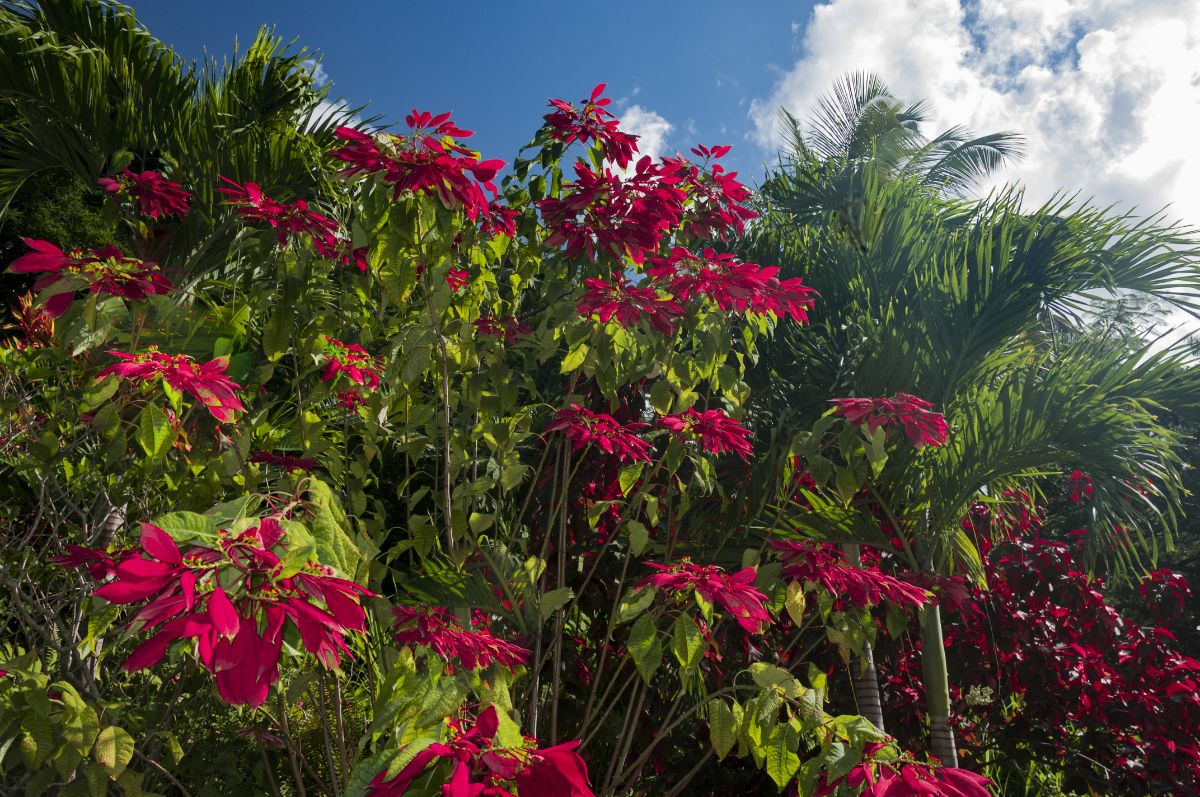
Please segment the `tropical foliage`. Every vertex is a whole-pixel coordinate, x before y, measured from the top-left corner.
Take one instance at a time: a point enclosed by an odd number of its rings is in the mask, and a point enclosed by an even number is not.
[[[1003,726],[1047,734],[1107,722],[1063,745],[1083,756],[1119,749],[1121,778],[1085,782],[1158,791],[1192,785],[1196,727],[1150,716],[1157,687],[1192,712],[1182,688],[1200,667],[1153,629],[1092,624],[1063,644],[1089,647],[1090,669],[1062,667],[1062,678],[1145,678],[1129,659],[1154,654],[1140,695],[1062,718],[1032,701],[1048,686],[1023,669],[993,710],[963,709],[963,696],[1001,679],[985,668],[953,686],[945,657],[988,649],[970,607],[1006,617],[1068,610],[1108,613],[1062,547],[1023,539],[1033,525],[982,519],[984,510],[1024,487],[1036,493],[1062,472],[1071,507],[1089,512],[1073,558],[1133,574],[1175,526],[1183,502],[1180,436],[1164,417],[1194,410],[1196,379],[1186,352],[1090,335],[1084,324],[1095,291],[1140,291],[1190,308],[1197,278],[1191,241],[1177,229],[1059,201],[1031,214],[1012,192],[979,203],[959,197],[1020,145],[1012,134],[921,136],[922,107],[899,103],[872,77],[847,79],[810,130],[790,119],[794,148],[757,195],[721,165],[729,147],[697,145],[687,156],[646,158],[613,114],[603,83],[578,101],[552,98],[529,144],[509,163],[472,150],[464,119],[415,109],[390,128],[336,103],[313,80],[309,56],[264,33],[227,63],[185,64],[118,5],[70,0],[0,8],[0,186],[14,317],[0,349],[0,610],[0,790],[16,794],[361,795],[556,797],[755,793],[979,796],[1048,759]],[[54,185],[78,212],[43,224],[35,185]],[[1158,607],[1187,591],[1169,572],[1145,582]],[[1013,586],[1036,557],[1042,582]],[[955,764],[954,729],[964,730],[964,769]]]

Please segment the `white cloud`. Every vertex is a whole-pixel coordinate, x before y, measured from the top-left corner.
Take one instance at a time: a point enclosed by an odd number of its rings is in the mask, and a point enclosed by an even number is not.
[[[1027,156],[999,176],[1026,185],[1028,201],[1041,202],[1058,189],[1077,190],[1103,204],[1120,203],[1151,212],[1171,203],[1170,214],[1200,226],[1200,152],[1192,144],[1200,125],[1200,3],[1195,0],[966,0],[831,0],[816,7],[804,33],[801,57],[781,76],[770,97],[755,100],[750,109],[759,143],[772,148],[777,142],[777,108],[781,105],[803,117],[839,75],[858,70],[874,71],[903,99],[927,99],[933,107],[935,129],[963,123],[978,132],[1014,130],[1028,136]]]
[[[657,159],[667,152],[667,137],[675,127],[660,114],[637,105],[631,105],[619,116],[622,130],[639,137],[637,144],[640,155],[649,155]]]
[[[330,78],[323,65],[317,59],[306,59],[301,64],[310,72],[313,79],[317,86],[323,86],[330,82]]]

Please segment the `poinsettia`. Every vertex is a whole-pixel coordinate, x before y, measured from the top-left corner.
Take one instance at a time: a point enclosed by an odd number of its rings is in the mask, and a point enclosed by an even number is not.
[[[136,354],[113,351],[107,353],[123,361],[103,369],[97,376],[98,380],[113,374],[133,382],[146,383],[160,380],[176,392],[189,394],[205,405],[218,422],[232,421],[235,413],[246,409],[236,395],[241,388],[224,374],[228,367],[228,357],[218,357],[202,365],[187,355],[169,355],[152,348],[144,352]]]
[[[742,233],[746,222],[759,216],[748,205],[753,197],[748,188],[736,180],[737,172],[726,172],[722,166],[713,162],[725,156],[732,148],[728,146],[700,146],[692,149],[692,153],[704,161],[700,164],[694,163],[681,156],[663,159],[681,179],[680,186],[687,194],[688,200],[682,223],[689,234],[700,240],[716,238],[727,240],[730,233]]]
[[[287,548],[286,532],[277,520],[264,517],[258,525],[236,534],[220,529],[216,547],[193,545],[184,550],[161,528],[149,523],[141,523],[140,550],[125,552],[110,565],[99,550],[94,560],[78,550],[58,561],[65,566],[74,567],[87,564],[93,575],[107,580],[94,590],[94,596],[118,605],[143,604],[128,623],[128,633],[153,632],[124,662],[129,673],[156,665],[174,643],[194,639],[197,659],[213,675],[222,698],[233,705],[260,706],[279,677],[278,666],[285,624],[289,622],[298,630],[302,646],[327,668],[338,668],[343,655],[350,655],[343,637],[350,632],[365,633],[365,614],[360,599],[375,594],[312,560],[301,561],[288,571],[281,567]],[[91,565],[98,561],[105,564],[98,570]]]
[[[578,107],[561,99],[549,99],[549,105],[555,110],[544,117],[552,139],[568,144],[577,141],[585,144],[591,139],[599,145],[606,159],[622,169],[628,165],[637,152],[637,136],[619,130],[619,121],[606,109],[611,103],[611,98],[601,96],[607,86],[604,82],[594,87],[589,97]]]
[[[33,286],[35,292],[53,288],[44,308],[49,317],[56,318],[64,314],[74,300],[76,291],[85,288],[92,292],[118,296],[129,301],[143,300],[152,295],[165,295],[173,287],[155,263],[126,257],[116,247],[111,245],[91,250],[87,253],[77,250],[67,253],[48,241],[22,238],[31,251],[15,259],[8,270],[13,273],[43,273]]]
[[[627,327],[645,317],[656,331],[667,336],[675,332],[675,321],[682,313],[682,309],[674,299],[661,297],[654,287],[638,287],[631,285],[623,273],[613,274],[611,282],[598,278],[585,278],[586,290],[577,302],[577,308],[581,315],[596,315],[603,323],[614,319],[621,327]]]
[[[138,173],[126,168],[121,174],[111,177],[101,177],[97,181],[100,188],[111,195],[127,199],[136,207],[139,213],[152,219],[163,217],[174,216],[182,219],[190,212],[191,194],[185,190],[181,184],[168,180],[159,172],[151,170]]]
[[[506,343],[511,345],[517,342],[519,336],[533,335],[533,329],[521,323],[514,316],[483,316],[474,320],[473,325],[480,334],[495,337],[503,337]]]
[[[668,230],[675,228],[681,216],[685,195],[676,185],[679,179],[644,156],[631,174],[623,176],[606,169],[599,173],[582,162],[575,164],[576,180],[564,186],[563,196],[543,199],[537,204],[550,234],[545,241],[548,247],[565,246],[564,254],[572,259],[583,256],[592,261],[603,254],[619,260],[627,257],[640,264],[647,254],[655,252]]]
[[[298,457],[294,456],[263,451],[256,451],[250,456],[248,461],[252,463],[261,463],[279,467],[284,470],[291,471],[299,470],[309,472],[319,467],[320,463],[316,459]]]
[[[383,367],[378,358],[373,357],[360,346],[356,344],[349,344],[328,336],[324,336],[327,363],[321,379],[326,382],[332,381],[341,373],[353,382],[374,389],[378,388]]]
[[[290,238],[306,234],[314,241],[322,241],[322,246],[329,237],[336,239],[339,228],[338,222],[308,208],[306,200],[299,200],[289,203],[280,202],[265,194],[257,183],[250,181],[239,183],[222,176],[221,180],[228,185],[216,189],[228,197],[227,202],[236,207],[241,218],[251,221],[265,222],[276,231],[278,241],[281,246],[286,245]]]
[[[503,748],[495,744],[499,728],[499,717],[495,707],[488,705],[474,718],[467,716],[453,717],[448,721],[449,737],[443,742],[435,742],[416,752],[405,766],[390,779],[386,770],[377,774],[368,785],[368,797],[400,797],[432,766],[443,760],[451,762],[450,776],[440,790],[445,797],[517,797],[518,790],[521,797],[594,797],[583,760],[575,751],[578,741],[539,750],[531,747]]]
[[[630,423],[622,426],[613,416],[606,413],[597,413],[582,407],[577,403],[573,403],[568,407],[558,411],[547,426],[546,431],[563,431],[575,450],[580,450],[590,445],[607,454],[612,454],[621,460],[650,462],[651,445],[637,435],[637,431],[646,427],[644,423]]]
[[[904,608],[917,608],[929,602],[930,598],[926,590],[885,573],[873,566],[856,567],[849,562],[845,555],[831,544],[813,541],[794,541],[772,540],[769,545],[779,551],[784,567],[781,574],[788,579],[819,586],[837,598],[859,607],[878,606],[887,603]]]
[[[753,586],[758,573],[752,566],[728,575],[717,565],[698,565],[686,559],[674,565],[664,565],[652,563],[646,565],[658,572],[640,581],[636,586],[640,588],[651,585],[661,590],[674,593],[692,590],[707,603],[717,605],[733,616],[742,628],[749,633],[758,633],[771,623],[771,618],[765,607],[768,598]]]
[[[414,110],[405,117],[411,132],[404,136],[387,133],[372,135],[347,127],[339,127],[334,134],[346,143],[333,152],[333,156],[350,164],[342,173],[351,176],[361,173],[381,173],[384,181],[393,185],[395,199],[406,191],[430,193],[437,196],[447,208],[463,208],[468,218],[489,217],[489,204],[485,191],[496,197],[497,191],[492,181],[505,164],[502,160],[480,160],[480,155],[456,142],[474,134],[454,126],[449,113],[434,115]]]
[[[706,248],[698,255],[683,247],[675,246],[667,256],[650,258],[645,272],[681,301],[685,302],[697,297],[707,298],[723,310],[771,315],[779,318],[790,317],[801,323],[807,322],[807,312],[815,303],[816,291],[803,284],[801,278],[777,279],[779,269],[739,261],[734,254],[718,254],[713,248]]]
[[[1069,491],[1069,497],[1072,502],[1078,505],[1084,503],[1092,497],[1094,490],[1094,486],[1092,478],[1076,468],[1068,477],[1067,482],[1067,487]]]
[[[735,453],[746,462],[753,449],[748,439],[750,432],[735,419],[731,418],[721,409],[699,411],[690,407],[686,412],[666,415],[660,418],[659,423],[680,438],[698,440],[702,449],[714,454]]]
[[[852,792],[863,797],[914,797],[919,794],[934,797],[990,797],[992,793],[989,787],[995,785],[990,779],[967,770],[916,761],[911,756],[903,755],[898,759],[894,749],[888,745],[868,742],[864,749],[862,763],[856,765],[844,776],[830,780],[827,773],[822,773],[814,794],[818,797],[840,793],[843,786],[863,790]]]
[[[937,446],[944,444],[948,435],[949,428],[942,414],[932,411],[932,403],[907,393],[899,392],[893,396],[876,398],[840,398],[831,400],[838,414],[854,425],[866,425],[870,433],[881,427],[887,430],[897,425],[902,426],[912,445],[919,448],[927,444]]]
[[[484,626],[467,628],[444,607],[422,606],[394,606],[394,638],[398,644],[427,647],[449,662],[455,660],[468,671],[489,667],[493,661],[501,666],[511,669],[523,664],[528,659],[529,651],[515,644],[494,635]]]

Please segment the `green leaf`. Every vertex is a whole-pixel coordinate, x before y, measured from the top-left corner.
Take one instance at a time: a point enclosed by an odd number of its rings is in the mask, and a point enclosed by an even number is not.
[[[733,712],[723,700],[714,700],[709,705],[709,731],[710,741],[717,756],[718,760],[723,760],[737,742],[737,724]]]
[[[165,452],[171,434],[171,430],[165,414],[155,405],[148,403],[140,414],[136,439],[148,456],[155,459]]]
[[[355,577],[360,558],[359,549],[347,531],[349,521],[329,486],[313,476],[309,484],[309,502],[313,511],[311,529],[319,561],[338,570],[340,574],[348,578]]]
[[[158,516],[151,523],[163,529],[176,543],[211,543],[217,537],[217,526],[213,518],[193,512],[179,511]]]
[[[627,646],[634,660],[639,673],[645,682],[649,684],[654,674],[662,663],[663,649],[658,637],[654,618],[648,614],[644,614],[634,623]]]
[[[539,610],[543,621],[548,620],[554,613],[567,604],[574,594],[571,588],[567,587],[557,588],[542,595],[539,605]]]
[[[132,758],[134,751],[134,741],[130,734],[123,729],[116,726],[108,726],[99,732],[92,751],[92,756],[96,762],[102,766],[109,777],[114,780],[120,776]]]
[[[631,520],[624,523],[629,537],[630,547],[630,551],[634,557],[640,556],[645,549],[649,541],[649,532],[643,524],[635,520]]]
[[[299,572],[317,553],[316,541],[306,527],[298,521],[285,519],[280,522],[287,533],[287,550],[280,560],[280,577],[289,577]]]
[[[672,633],[672,651],[685,671],[698,665],[700,658],[699,654],[702,646],[702,636],[699,628],[693,619],[687,614],[680,614],[674,625]]]
[[[287,352],[293,326],[293,308],[289,306],[279,305],[263,329],[262,336],[262,344],[263,352],[271,362],[277,361]]]
[[[786,586],[784,606],[790,618],[797,628],[803,627],[803,616],[806,606],[806,601],[803,584],[799,581],[791,581]]]
[[[622,469],[619,475],[619,483],[623,495],[628,497],[639,479],[643,470],[644,463],[639,461],[632,464]]]
[[[787,723],[774,726],[765,743],[765,769],[780,791],[789,783],[799,769],[801,761],[796,751],[800,741],[799,733]]]
[[[630,621],[644,612],[653,602],[657,594],[657,589],[651,585],[641,588],[635,589],[628,592],[623,596],[619,605],[615,623],[617,625]]]
[[[562,361],[560,369],[560,373],[569,373],[580,367],[585,361],[589,352],[589,347],[586,343],[581,342],[568,352]]]
[[[90,411],[95,409],[112,397],[120,386],[120,378],[113,374],[102,380],[90,382],[84,390],[80,407],[80,411]]]
[[[763,662],[757,662],[750,665],[749,670],[752,678],[757,685],[765,689],[781,685],[794,679],[791,673],[775,665]]]
[[[669,383],[664,379],[658,379],[652,386],[650,392],[650,398],[652,406],[661,414],[667,414],[670,412],[674,394]]]

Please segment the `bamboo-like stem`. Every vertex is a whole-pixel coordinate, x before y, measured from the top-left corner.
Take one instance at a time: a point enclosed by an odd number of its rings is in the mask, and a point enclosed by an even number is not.
[[[921,609],[922,666],[926,696],[926,706],[930,730],[931,752],[946,766],[957,767],[957,754],[954,730],[949,726],[950,710],[948,671],[939,606],[929,605]]]
[[[307,792],[304,785],[304,781],[300,766],[295,751],[294,744],[291,738],[287,718],[287,708],[282,693],[279,698],[279,722],[296,785],[297,791],[300,797],[306,797]]]

